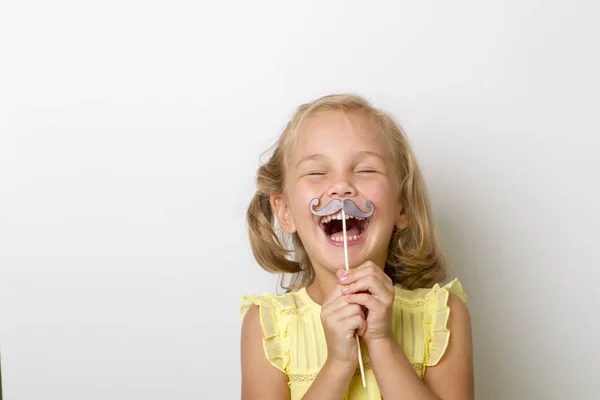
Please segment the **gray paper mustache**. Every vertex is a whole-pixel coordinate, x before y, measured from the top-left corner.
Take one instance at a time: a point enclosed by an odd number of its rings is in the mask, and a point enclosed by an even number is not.
[[[343,200],[337,199],[332,200],[320,210],[313,209],[319,204],[319,199],[315,198],[310,202],[309,207],[312,214],[319,216],[326,216],[334,214],[343,209],[345,213],[351,216],[361,218],[367,218],[373,215],[375,209],[373,201],[367,201],[366,204],[370,211],[366,213],[361,210],[352,200],[348,199]]]

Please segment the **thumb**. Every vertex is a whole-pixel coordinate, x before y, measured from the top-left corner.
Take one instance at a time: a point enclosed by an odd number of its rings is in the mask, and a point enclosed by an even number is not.
[[[365,333],[367,329],[367,322],[364,320],[363,320],[357,330],[358,335],[362,337]]]

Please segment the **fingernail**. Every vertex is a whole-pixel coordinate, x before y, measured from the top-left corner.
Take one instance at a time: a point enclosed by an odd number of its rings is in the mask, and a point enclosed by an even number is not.
[[[347,286],[342,288],[342,292],[346,293],[351,289]]]
[[[348,277],[346,273],[342,274],[340,277],[340,281],[344,282],[345,281],[349,278]]]

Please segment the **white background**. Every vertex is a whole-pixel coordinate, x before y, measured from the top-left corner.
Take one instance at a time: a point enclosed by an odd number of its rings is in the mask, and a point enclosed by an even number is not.
[[[445,248],[468,295],[473,320],[477,395],[478,399],[597,399],[597,364],[600,354],[599,260],[600,102],[600,7],[598,1],[346,1],[260,2],[13,0],[0,5],[0,339],[5,400],[54,399],[239,399],[239,310],[241,294],[276,290],[276,279],[261,270],[252,259],[245,228],[245,209],[251,197],[260,153],[275,140],[297,105],[331,92],[358,92],[394,114],[406,129],[425,174]]]

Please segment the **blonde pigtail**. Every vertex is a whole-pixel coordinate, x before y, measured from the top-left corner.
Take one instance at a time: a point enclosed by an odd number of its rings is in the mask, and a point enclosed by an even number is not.
[[[251,248],[255,259],[265,270],[270,272],[297,273],[301,270],[299,263],[287,258],[293,252],[285,247],[273,227],[274,223],[274,218],[270,203],[270,199],[268,195],[261,193],[256,193],[249,206],[247,213],[247,223],[249,232]]]
[[[408,227],[404,229],[394,229],[389,248],[386,272],[397,282],[407,289],[413,289],[423,287],[429,287],[445,279],[446,272],[445,261],[440,251],[434,223],[431,217],[431,208],[423,178],[410,150],[406,152],[407,173],[401,185],[401,201],[407,213],[408,221]]]

